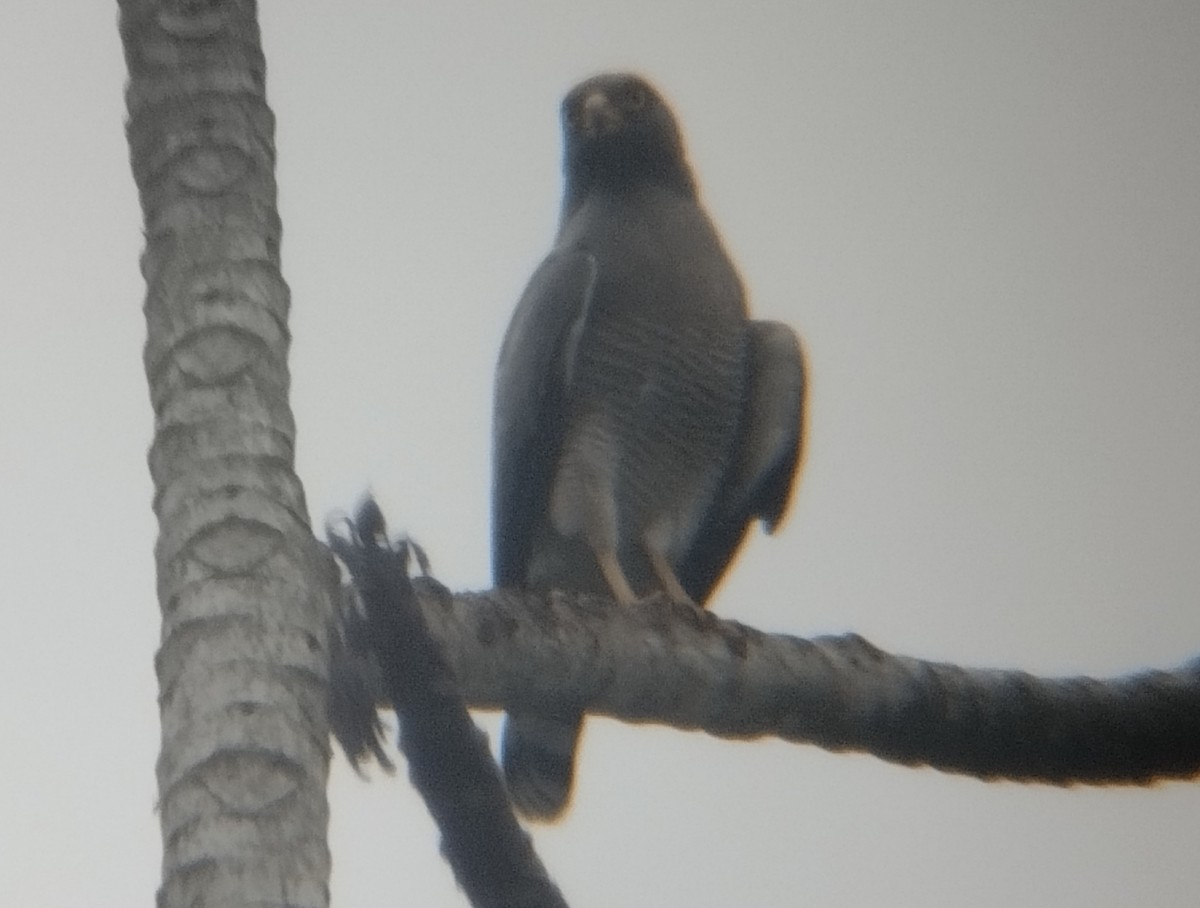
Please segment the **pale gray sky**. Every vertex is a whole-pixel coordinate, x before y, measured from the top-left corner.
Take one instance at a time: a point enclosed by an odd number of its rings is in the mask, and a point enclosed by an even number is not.
[[[721,615],[795,635],[855,630],[882,647],[922,657],[1047,673],[1115,673],[1178,663],[1200,649],[1200,5],[1181,2],[603,3],[419,4],[278,0],[261,4],[271,103],[277,115],[284,271],[293,291],[293,401],[299,429],[299,468],[315,520],[372,487],[395,523],[424,542],[440,579],[456,589],[488,585],[488,423],[492,365],[512,304],[552,237],[559,199],[557,100],[578,79],[601,69],[635,67],[659,84],[682,118],[705,196],[763,316],[787,320],[805,336],[813,372],[810,463],[790,520],[775,539],[757,538],[712,607]],[[0,544],[5,581],[0,621],[0,903],[42,906],[149,904],[160,873],[154,773],[158,731],[152,659],[157,640],[149,480],[144,462],[152,421],[141,366],[140,220],[122,129],[124,71],[112,3],[6,4],[0,15],[1,139]],[[1065,790],[986,783],[774,742],[726,743],[695,734],[593,721],[586,736],[573,812],[535,840],[574,908],[620,905],[1193,906],[1200,887],[1200,787],[1175,783],[1148,790]],[[335,905],[460,905],[424,811],[401,777],[359,782],[337,757],[331,787]]]

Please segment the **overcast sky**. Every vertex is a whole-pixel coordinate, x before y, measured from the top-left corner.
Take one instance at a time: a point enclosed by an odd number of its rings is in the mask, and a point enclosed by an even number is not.
[[[300,473],[315,522],[373,488],[394,523],[424,543],[439,579],[456,589],[488,586],[489,391],[498,343],[520,289],[553,238],[559,195],[558,99],[576,81],[601,69],[636,68],[653,79],[679,112],[705,197],[763,317],[787,320],[804,336],[813,372],[808,469],[788,522],[775,538],[756,538],[711,606],[719,615],[797,635],[853,631],[892,651],[970,665],[1106,675],[1177,664],[1200,650],[1200,4],[1181,2],[659,3],[440,3],[274,1],[261,4],[270,103],[277,116],[284,273],[293,293],[293,389]],[[153,422],[141,366],[140,218],[122,127],[124,73],[113,2],[7,3],[0,13],[0,288],[0,589],[0,904],[43,906],[150,904],[160,874],[154,767],[159,742],[153,657],[158,637],[147,449]],[[1066,790],[980,782],[777,742],[730,743],[674,731],[591,721],[582,752],[573,811],[535,840],[573,907],[624,905],[1194,906],[1200,886],[1200,787],[1178,783],[1145,790]],[[331,778],[333,893],[337,906],[464,905],[437,853],[435,832],[402,776],[359,781],[337,755]]]

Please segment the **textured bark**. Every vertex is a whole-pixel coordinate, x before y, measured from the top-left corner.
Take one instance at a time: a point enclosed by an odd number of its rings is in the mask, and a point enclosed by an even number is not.
[[[413,580],[430,632],[439,640],[468,703],[472,707],[558,713],[573,707],[634,722],[654,722],[739,739],[772,736],[835,750],[865,751],[890,761],[976,776],[1058,784],[1145,784],[1159,779],[1192,777],[1200,770],[1200,658],[1170,672],[1155,671],[1109,680],[1082,678],[1046,679],[1015,671],[969,669],[887,654],[856,635],[808,640],[764,633],[689,607],[657,601],[623,608],[601,598],[500,592],[454,595],[428,579]]]
[[[264,97],[264,66],[253,2],[169,3],[122,0],[121,30],[130,77],[126,95],[131,159],[144,214],[147,341],[144,357],[155,418],[155,436],[149,456],[159,527],[156,560],[163,635],[157,660],[163,740],[158,770],[164,853],[160,906],[325,906],[328,902],[327,803],[328,740],[325,709],[327,587],[311,536],[302,489],[293,471],[294,426],[287,400],[288,293],[279,271],[279,229],[274,178],[274,123]]]

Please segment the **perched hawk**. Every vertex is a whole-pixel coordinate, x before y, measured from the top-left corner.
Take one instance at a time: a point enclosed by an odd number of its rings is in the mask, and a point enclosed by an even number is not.
[[[611,73],[587,80],[570,91],[562,105],[565,187],[556,246],[535,272],[517,307],[500,351],[495,387],[493,457],[493,567],[496,586],[609,594],[624,604],[659,592],[678,601],[706,602],[755,518],[772,530],[786,507],[801,455],[805,380],[802,352],[794,332],[780,323],[749,321],[741,281],[701,203],[673,114],[655,89],[638,76]],[[519,714],[507,716],[502,739],[502,766],[513,802],[525,815],[546,819],[559,815],[568,800],[582,714]]]

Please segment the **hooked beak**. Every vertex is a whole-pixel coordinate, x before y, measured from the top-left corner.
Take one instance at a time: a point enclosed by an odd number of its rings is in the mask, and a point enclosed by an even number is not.
[[[585,96],[579,106],[579,124],[582,131],[589,136],[609,135],[619,130],[623,122],[620,112],[603,91],[596,90]]]

